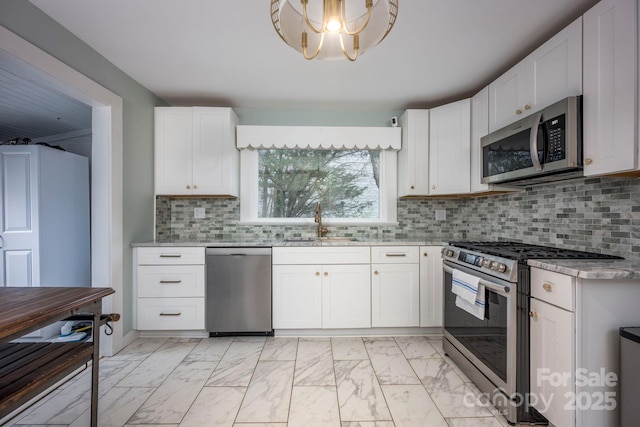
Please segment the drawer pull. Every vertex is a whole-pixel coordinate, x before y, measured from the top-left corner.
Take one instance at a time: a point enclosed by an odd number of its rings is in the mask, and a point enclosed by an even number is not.
[[[386,253],[385,256],[388,257],[405,257],[408,256],[404,253]]]
[[[180,254],[160,254],[160,257],[163,258],[179,258],[183,256]]]
[[[160,280],[160,283],[163,284],[177,284],[181,283],[181,280]]]
[[[378,271],[374,271],[374,275],[378,275],[380,273]]]
[[[551,292],[553,288],[551,284],[547,283],[544,283],[543,285],[543,289],[548,292]]]
[[[168,313],[162,312],[158,315],[163,316],[180,316],[181,314],[181,312],[173,313]]]
[[[538,317],[538,313],[534,311],[529,311],[529,316],[534,319]]]

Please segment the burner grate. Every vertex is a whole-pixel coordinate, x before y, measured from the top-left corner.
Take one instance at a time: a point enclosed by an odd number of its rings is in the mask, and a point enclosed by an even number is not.
[[[624,259],[621,257],[605,254],[564,249],[560,248],[548,247],[517,242],[484,242],[470,241],[468,242],[460,241],[449,242],[450,245],[491,255],[522,261],[528,259],[567,259],[582,260],[609,259]]]

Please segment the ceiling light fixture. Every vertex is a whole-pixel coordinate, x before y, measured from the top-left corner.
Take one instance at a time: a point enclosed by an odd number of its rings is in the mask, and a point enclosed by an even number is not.
[[[300,5],[294,6],[293,0],[271,0],[271,17],[274,28],[281,38],[289,45],[303,54],[306,59],[339,59],[344,57],[353,62],[364,52],[380,43],[392,29],[396,20],[398,11],[398,0],[364,0],[364,8],[355,5],[354,0],[350,0],[349,7],[346,0],[314,0],[310,6],[310,0],[300,0]]]

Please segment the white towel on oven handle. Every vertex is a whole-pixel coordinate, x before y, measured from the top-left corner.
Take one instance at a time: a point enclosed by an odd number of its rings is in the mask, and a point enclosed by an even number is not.
[[[478,290],[477,297],[473,303],[472,303],[458,295],[456,297],[456,306],[469,313],[481,320],[484,320],[485,316],[486,305],[484,287],[483,285],[478,285]]]
[[[452,276],[452,292],[473,305],[478,297],[479,293],[479,286],[480,278],[456,269],[453,269]]]

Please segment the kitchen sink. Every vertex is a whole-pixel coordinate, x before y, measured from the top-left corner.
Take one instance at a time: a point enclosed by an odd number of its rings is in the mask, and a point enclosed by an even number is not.
[[[324,237],[318,238],[319,237],[311,238],[288,238],[284,239],[284,242],[289,243],[303,243],[324,242],[322,241],[329,242],[355,242],[360,241],[356,238],[350,237],[345,237],[332,236],[328,237]]]

